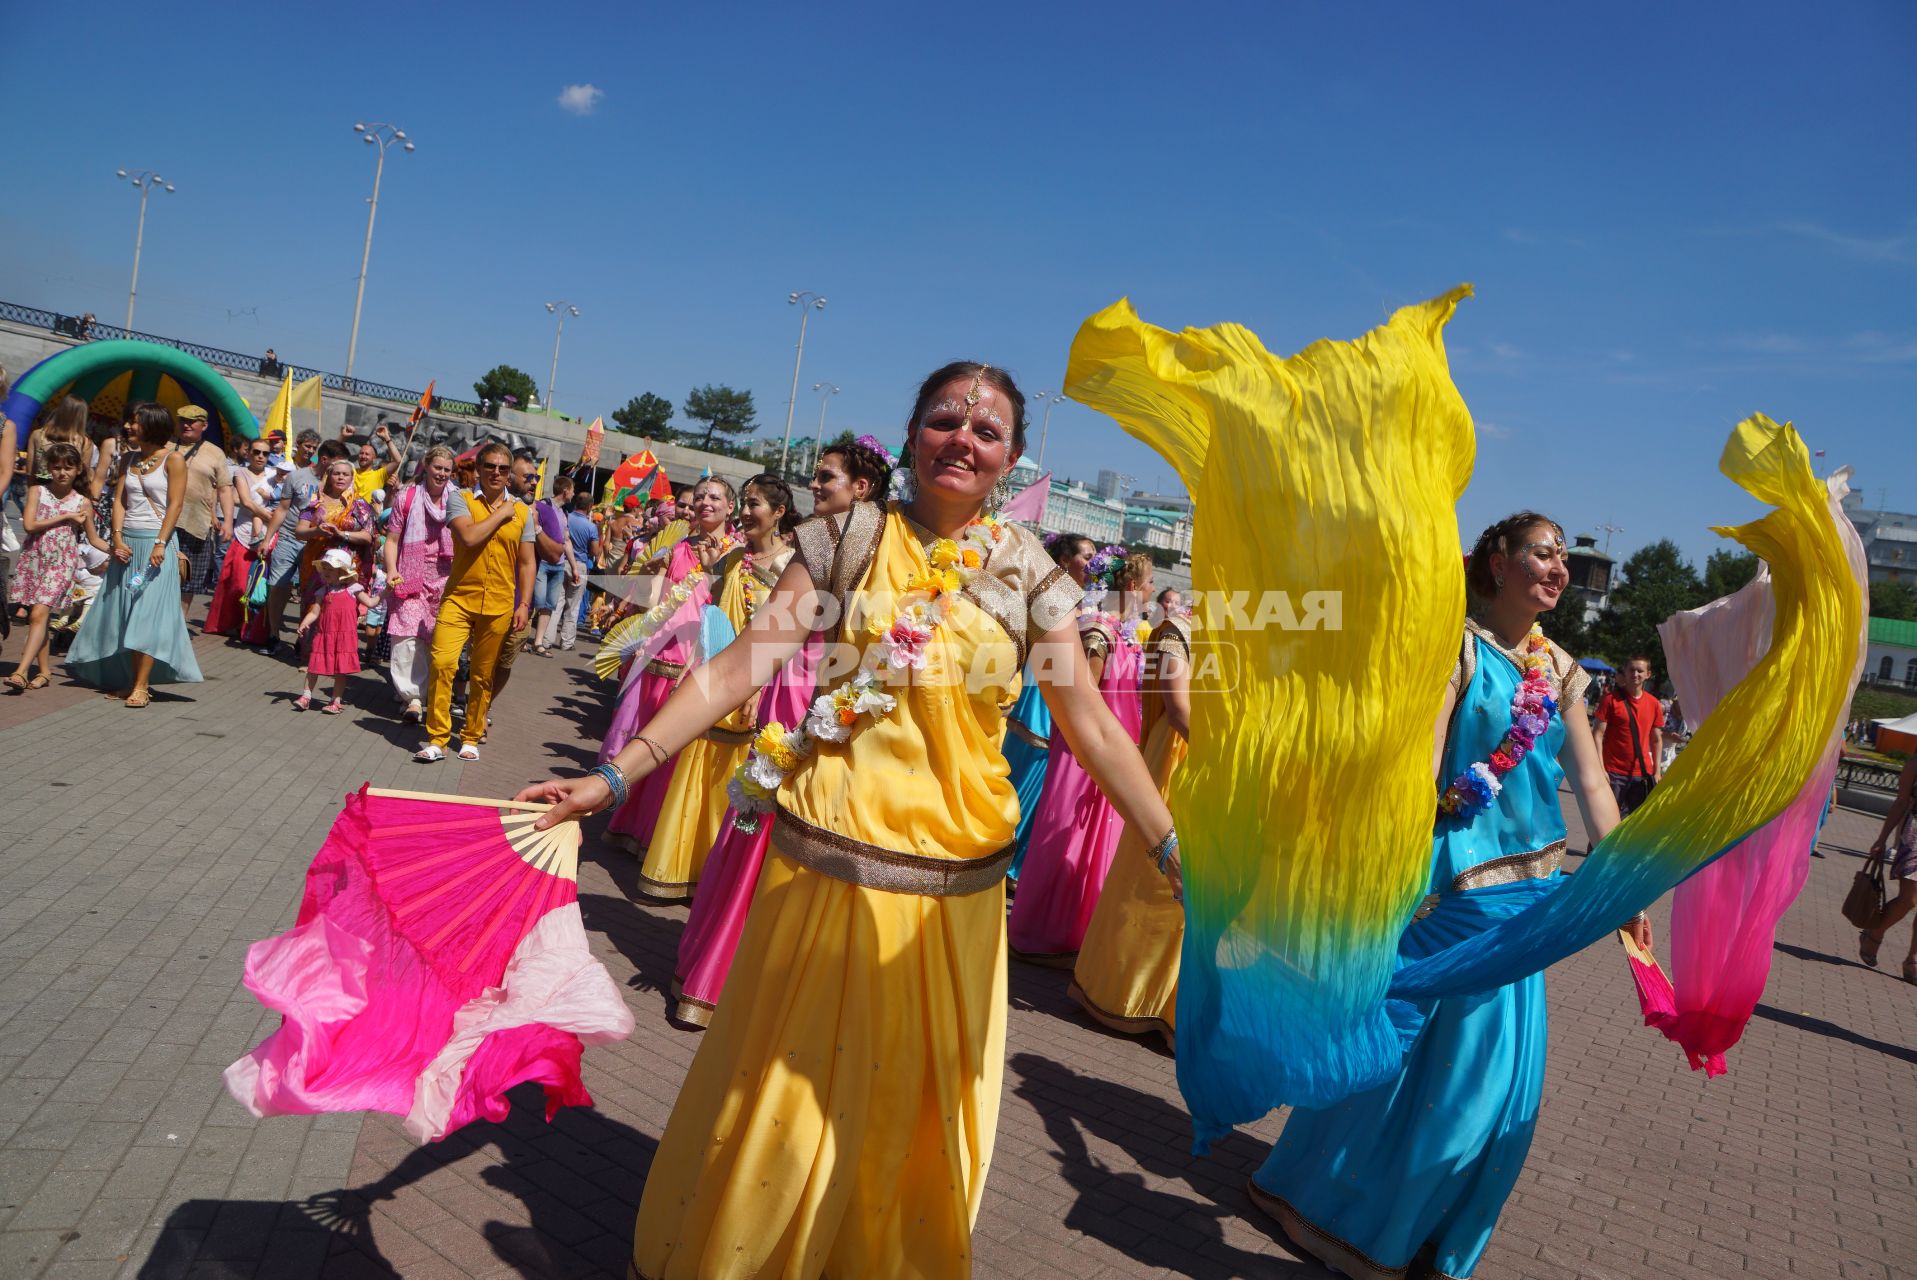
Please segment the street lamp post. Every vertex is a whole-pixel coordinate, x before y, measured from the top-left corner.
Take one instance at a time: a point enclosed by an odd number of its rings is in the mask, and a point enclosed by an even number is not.
[[[788,298],[788,304],[800,306],[801,312],[801,324],[795,357],[795,363],[781,455],[781,475],[785,472],[788,462],[790,441],[807,323],[811,310],[822,309],[827,304],[824,297],[807,291],[791,293]]]
[[[116,177],[130,181],[141,193],[140,209],[136,232],[136,240],[125,328],[131,332],[134,318],[140,260],[143,241],[144,222],[148,198],[154,189],[161,189],[168,193],[175,192],[174,184],[166,183],[159,174],[149,171],[141,171],[137,174],[130,174],[126,169],[118,169]]]
[[[370,200],[369,215],[358,282],[351,334],[345,369],[346,381],[351,384],[368,266],[386,149],[395,142],[401,143],[405,152],[415,151],[414,144],[403,130],[391,124],[356,122],[353,127],[367,145],[377,145],[378,153],[374,189]]]
[[[545,303],[546,310],[558,317],[552,361],[549,376],[545,408],[549,414],[554,411],[556,392],[556,371],[564,322],[568,315],[576,317],[582,315],[577,307],[564,301]]]
[[[1063,394],[1053,395],[1048,391],[1040,395],[1046,406],[1041,427],[1041,434],[1037,462],[1040,473],[1043,474],[1046,443],[1052,409],[1055,405],[1062,402],[1066,398]]]
[[[820,395],[820,411],[813,463],[815,469],[818,464],[818,459],[822,453],[825,420],[830,397],[839,393],[840,389],[836,384],[822,382],[813,384],[812,390]]]

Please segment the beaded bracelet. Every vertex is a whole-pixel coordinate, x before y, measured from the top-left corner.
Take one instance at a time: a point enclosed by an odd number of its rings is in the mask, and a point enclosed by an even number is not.
[[[1149,851],[1148,856],[1153,862],[1160,874],[1165,874],[1165,865],[1167,858],[1177,851],[1180,843],[1174,826],[1160,842]]]
[[[596,766],[587,776],[591,777],[596,776],[605,781],[611,793],[612,799],[610,807],[616,809],[626,802],[629,792],[629,785],[623,773],[611,763],[603,763]]]

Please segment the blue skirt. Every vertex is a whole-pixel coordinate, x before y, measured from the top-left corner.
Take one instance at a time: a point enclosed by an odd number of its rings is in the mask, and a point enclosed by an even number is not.
[[[1255,1195],[1299,1245],[1352,1276],[1387,1275],[1418,1264],[1446,1277],[1471,1277],[1525,1161],[1538,1118],[1547,1044],[1545,988],[1541,972],[1485,995],[1436,1001],[1416,1008],[1423,1025],[1402,1029],[1416,1036],[1397,1079],[1324,1110],[1294,1110],[1268,1158],[1253,1178]],[[1443,895],[1437,910],[1408,928],[1400,943],[1400,958],[1414,959],[1448,947],[1529,905],[1564,881],[1554,877]]]
[[[126,581],[133,572],[146,566],[156,541],[156,533],[124,530],[121,538],[133,553],[127,566],[110,560],[98,595],[89,607],[67,655],[68,672],[82,682],[111,690],[133,685],[132,653],[154,657],[150,684],[200,683],[202,679],[180,604],[180,564],[177,543],[169,538],[161,567],[148,571],[140,590],[132,590]]]
[[[1015,841],[1016,850],[1007,877],[1016,883],[1026,853],[1045,778],[1052,722],[1048,707],[1036,682],[1028,679],[1016,703],[1009,714],[1003,752],[1009,767],[1009,777],[1018,794],[1019,812]]]

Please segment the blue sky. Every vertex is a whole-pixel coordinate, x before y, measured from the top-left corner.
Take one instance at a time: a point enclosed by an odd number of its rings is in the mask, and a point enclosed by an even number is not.
[[[358,353],[361,377],[467,395],[474,376],[505,360],[546,381],[553,331],[544,301],[572,301],[557,384],[562,411],[605,414],[632,395],[722,381],[753,390],[770,434],[783,427],[798,317],[786,294],[810,288],[830,300],[809,331],[795,432],[817,426],[816,380],[841,385],[826,422],[896,437],[917,378],[948,357],[979,357],[1013,369],[1030,392],[1056,386],[1081,319],[1122,294],[1161,326],[1242,321],[1279,352],[1364,331],[1397,307],[1468,279],[1478,287],[1449,330],[1456,379],[1480,424],[1479,465],[1459,512],[1464,534],[1521,505],[1555,512],[1574,531],[1617,524],[1616,553],[1668,535],[1699,560],[1717,543],[1706,527],[1756,512],[1714,469],[1726,431],[1753,409],[1794,421],[1831,464],[1852,461],[1871,501],[1917,510],[1917,134],[1917,9],[1905,4],[1605,6],[1275,4],[771,5],[159,6],[26,6],[8,16],[9,65],[34,72],[8,95],[13,198],[0,207],[0,299],[122,318],[137,197],[113,170],[154,167],[180,188],[150,207],[137,328],[343,369],[374,159],[349,128],[358,118],[400,123],[419,145],[388,160]],[[1111,465],[1155,487],[1170,469],[1099,416],[1068,401],[1054,412],[1047,465],[1086,478]],[[569,84],[602,91],[587,115],[560,105]]]

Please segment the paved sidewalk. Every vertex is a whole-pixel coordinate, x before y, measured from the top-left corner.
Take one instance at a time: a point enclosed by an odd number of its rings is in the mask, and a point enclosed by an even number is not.
[[[136,712],[71,689],[0,702],[0,1202],[0,1276],[449,1277],[624,1275],[635,1200],[699,1034],[667,1026],[665,996],[684,909],[630,905],[633,860],[589,846],[579,888],[594,948],[629,991],[639,1026],[628,1042],[587,1052],[586,1077],[599,1105],[543,1123],[534,1090],[505,1125],[476,1125],[421,1149],[388,1117],[254,1120],[224,1096],[218,1072],[275,1025],[237,984],[246,945],[291,924],[304,869],[347,792],[362,782],[493,796],[590,759],[607,711],[581,654],[521,660],[480,764],[410,765],[416,731],[396,724],[372,679],[355,680],[345,717],[291,714],[292,669],[202,639],[208,682]],[[1706,1083],[1668,1042],[1640,1026],[1630,979],[1616,949],[1601,945],[1553,969],[1550,1070],[1538,1142],[1478,1276],[1491,1280],[1704,1276],[1885,1278],[1917,1272],[1917,990],[1895,978],[1901,928],[1877,973],[1862,968],[1837,906],[1878,819],[1840,809],[1828,827],[1804,898],[1783,923],[1766,996],[1725,1077]],[[1064,996],[1065,975],[1014,964],[1005,1098],[996,1153],[975,1241],[979,1276],[1047,1280],[1132,1276],[1322,1276],[1267,1235],[1241,1189],[1283,1120],[1273,1116],[1194,1160],[1168,1054],[1090,1026]]]

